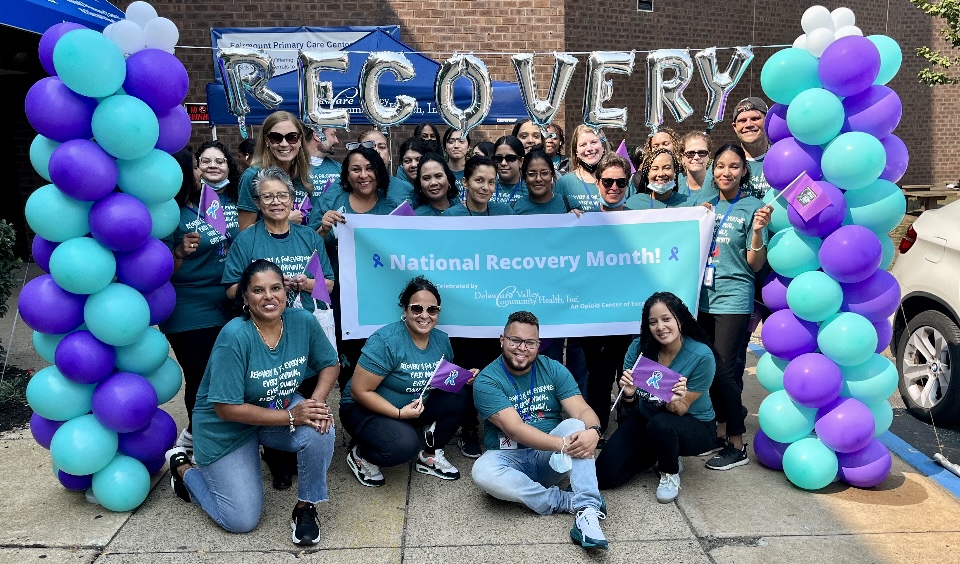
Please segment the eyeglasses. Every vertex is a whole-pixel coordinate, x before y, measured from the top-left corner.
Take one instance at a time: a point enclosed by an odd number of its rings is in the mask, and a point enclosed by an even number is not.
[[[602,183],[603,187],[609,189],[615,184],[621,189],[626,187],[628,179],[622,176],[621,178],[601,178],[600,181]]]
[[[274,144],[279,144],[286,140],[288,144],[293,145],[299,143],[301,136],[299,132],[291,132],[286,134],[282,134],[278,132],[270,132],[265,135],[269,141]]]
[[[683,153],[684,157],[688,159],[692,159],[696,157],[703,158],[707,157],[709,153],[705,150],[699,150],[697,151],[687,151]]]
[[[515,348],[519,348],[523,345],[530,350],[538,350],[540,343],[540,341],[536,339],[532,339],[524,340],[514,336],[504,336],[505,340],[511,344]]]
[[[407,307],[414,315],[419,315],[426,311],[428,315],[432,317],[438,315],[441,309],[440,306],[432,305],[425,307],[419,304],[411,304]]]
[[[543,170],[539,171],[528,171],[525,176],[529,179],[534,180],[538,178],[551,178],[553,175],[550,170]]]
[[[277,193],[260,194],[258,197],[259,200],[265,203],[271,203],[275,200],[281,203],[287,203],[291,198],[289,192],[281,192]]]
[[[376,149],[376,142],[372,141],[365,141],[363,142],[350,142],[345,145],[347,151],[352,151],[362,147],[370,149]]]
[[[199,159],[199,163],[203,165],[209,165],[214,163],[217,165],[224,165],[228,161],[224,158],[217,158],[203,157]]]
[[[509,154],[507,155],[494,155],[493,159],[495,163],[499,164],[505,161],[508,163],[512,163],[516,162],[519,158],[516,154]]]

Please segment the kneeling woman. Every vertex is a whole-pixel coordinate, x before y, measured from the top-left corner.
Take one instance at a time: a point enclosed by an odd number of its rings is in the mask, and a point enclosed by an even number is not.
[[[297,453],[299,475],[297,501],[292,514],[293,542],[302,546],[318,542],[320,535],[315,504],[328,501],[327,474],[335,444],[331,408],[325,403],[339,372],[338,357],[318,323],[308,311],[286,307],[287,292],[281,270],[272,262],[259,258],[245,268],[238,284],[243,300],[244,317],[231,320],[218,336],[199,389],[193,419],[194,467],[183,448],[173,448],[166,454],[172,472],[171,484],[176,495],[199,506],[225,530],[237,533],[249,532],[258,525],[263,505],[263,488],[259,450],[260,445]],[[319,373],[319,381],[309,400],[295,392],[305,378]]]
[[[453,360],[453,353],[448,335],[436,327],[440,310],[440,293],[428,279],[419,276],[410,281],[399,295],[399,304],[402,310],[401,320],[380,328],[368,338],[353,377],[344,388],[340,409],[341,421],[353,440],[353,446],[347,456],[347,464],[361,484],[372,487],[382,486],[385,482],[379,466],[392,467],[416,459],[416,471],[448,480],[459,479],[460,473],[445,457],[443,448],[453,437],[459,425],[468,396],[464,387],[459,393],[449,393],[436,389],[430,390],[423,401],[419,397],[441,359]],[[425,447],[421,450],[419,427],[424,427]]]
[[[716,370],[716,362],[708,337],[679,298],[668,292],[657,292],[644,303],[640,337],[632,342],[624,360],[624,371],[619,383],[623,389],[624,415],[596,461],[598,482],[601,489],[619,486],[656,463],[661,476],[655,497],[663,504],[676,499],[679,488],[680,456],[696,456],[714,445],[716,428],[713,409],[708,392]],[[669,404],[648,395],[633,384],[632,369],[641,353],[647,358],[655,361],[682,375],[681,379],[673,388],[673,396]]]

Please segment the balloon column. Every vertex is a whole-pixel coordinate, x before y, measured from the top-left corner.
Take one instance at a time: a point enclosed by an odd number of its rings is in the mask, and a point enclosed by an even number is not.
[[[151,13],[140,36],[156,27],[167,32],[167,42],[155,49],[142,39],[127,44],[74,23],[54,24],[41,38],[38,55],[49,75],[32,86],[25,99],[26,116],[38,134],[30,147],[31,164],[50,183],[36,190],[27,201],[25,215],[34,232],[33,255],[46,273],[25,285],[19,298],[19,314],[34,331],[34,345],[41,358],[53,364],[35,373],[25,392],[33,411],[31,430],[38,443],[51,451],[55,475],[67,489],[91,490],[98,503],[113,511],[128,511],[143,503],[150,488],[150,476],[164,465],[163,455],[177,437],[175,420],[157,406],[170,400],[180,388],[181,369],[168,354],[167,340],[153,326],[171,315],[176,297],[169,279],[173,269],[172,254],[159,239],[172,233],[179,220],[179,209],[173,198],[181,186],[182,172],[171,153],[182,149],[189,140],[191,124],[181,105],[189,84],[185,68],[171,52],[169,28],[146,2],[134,2],[127,10],[127,20],[115,23],[114,35]]]
[[[762,339],[767,352],[757,364],[758,381],[770,393],[761,404],[755,450],[762,464],[783,471],[791,482],[804,489],[819,490],[838,478],[856,487],[873,487],[886,479],[892,464],[889,452],[876,438],[889,427],[893,413],[887,399],[898,386],[895,366],[880,354],[893,333],[888,319],[899,305],[899,285],[886,270],[893,258],[893,245],[887,234],[901,222],[907,204],[896,183],[905,172],[908,160],[906,145],[893,133],[903,113],[899,96],[885,85],[898,72],[902,55],[897,42],[886,36],[862,37],[850,9],[813,6],[803,16],[804,35],[791,47],[775,53],[762,68],[761,86],[775,103],[766,119],[772,145],[764,162],[764,175],[773,188],[764,199],[775,208],[767,257],[773,270],[762,291],[765,303],[773,312],[763,326]],[[820,213],[805,219],[780,193],[804,171],[814,180],[829,203]]]

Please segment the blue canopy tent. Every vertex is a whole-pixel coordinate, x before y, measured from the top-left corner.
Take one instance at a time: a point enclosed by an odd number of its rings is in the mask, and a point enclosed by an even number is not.
[[[332,82],[336,99],[333,107],[348,109],[351,124],[371,124],[361,109],[357,90],[361,68],[369,53],[378,51],[404,52],[416,71],[416,77],[400,84],[390,72],[383,75],[380,84],[380,98],[391,101],[401,93],[418,99],[418,107],[407,123],[431,122],[438,123],[443,122],[436,111],[434,84],[440,64],[426,56],[416,52],[408,46],[381,30],[375,30],[342,50],[350,52],[348,69],[342,73],[333,71],[321,73],[321,79]],[[491,110],[483,124],[511,124],[528,117],[517,83],[493,81]],[[223,84],[215,81],[206,85],[207,105],[211,126],[237,124],[237,118],[227,110]],[[277,108],[298,114],[298,77],[295,71],[270,80],[270,88],[283,98],[283,103]],[[462,78],[455,83],[455,100],[459,108],[467,108],[472,97],[472,86],[468,79]],[[274,110],[270,110],[248,95],[251,111],[246,117],[246,124],[259,124]]]
[[[125,18],[124,12],[106,0],[85,0],[81,3],[64,0],[13,0],[5,3],[0,14],[0,24],[39,34],[43,34],[51,26],[65,21],[78,23],[96,31],[101,31],[109,24]]]

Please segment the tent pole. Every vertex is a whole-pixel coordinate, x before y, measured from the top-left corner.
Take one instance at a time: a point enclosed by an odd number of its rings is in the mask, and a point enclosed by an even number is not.
[[[218,140],[217,135],[216,125],[215,124],[210,126],[212,136],[212,140],[216,141]]]

